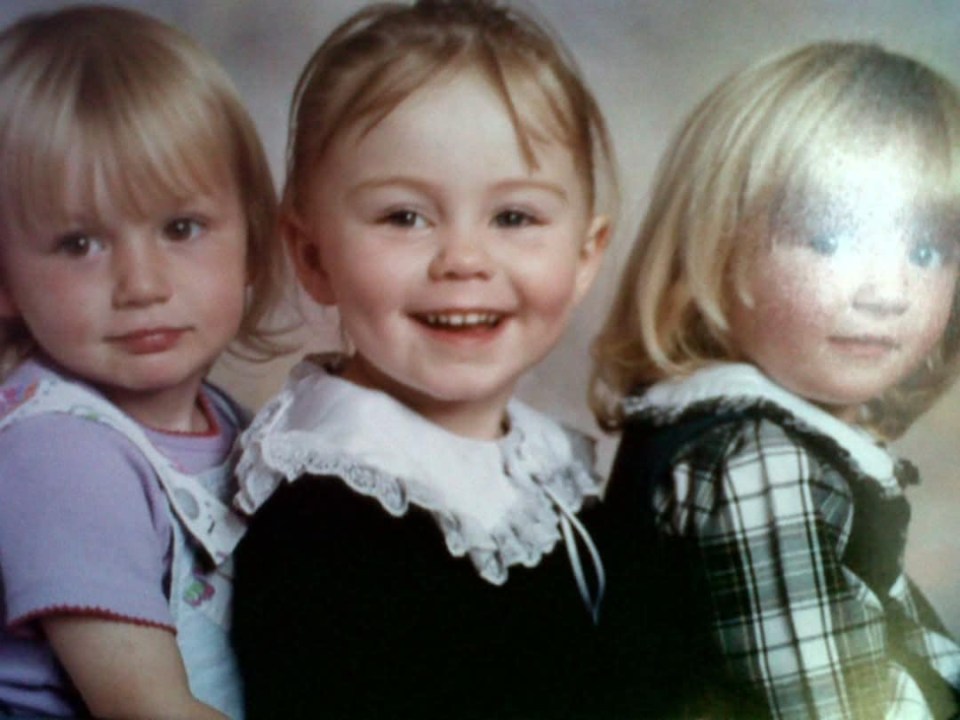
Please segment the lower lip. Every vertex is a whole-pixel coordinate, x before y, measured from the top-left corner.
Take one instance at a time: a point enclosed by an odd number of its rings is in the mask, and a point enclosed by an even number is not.
[[[502,318],[496,325],[478,325],[462,327],[431,325],[418,321],[421,327],[425,329],[432,337],[450,343],[475,343],[489,341],[501,333],[506,324],[506,319]]]
[[[851,338],[831,338],[831,344],[846,355],[854,358],[873,359],[881,358],[893,353],[897,350],[897,345],[888,341]]]
[[[113,341],[122,347],[128,352],[135,355],[145,355],[165,352],[174,348],[186,331],[179,329],[166,329],[132,334],[113,338]]]

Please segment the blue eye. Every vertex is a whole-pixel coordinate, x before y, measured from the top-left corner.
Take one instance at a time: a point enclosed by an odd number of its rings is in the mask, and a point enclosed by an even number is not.
[[[915,265],[921,268],[935,268],[943,266],[950,258],[946,249],[941,244],[925,241],[916,244],[911,247],[909,253],[909,259]]]
[[[829,233],[818,233],[812,235],[806,239],[806,245],[819,255],[828,256],[835,255],[840,245],[840,238],[837,234]]]

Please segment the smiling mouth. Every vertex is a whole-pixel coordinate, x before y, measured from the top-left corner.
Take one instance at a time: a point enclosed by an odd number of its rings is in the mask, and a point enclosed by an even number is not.
[[[505,316],[500,313],[485,311],[467,312],[419,313],[412,316],[419,322],[431,328],[446,330],[461,331],[481,329],[491,329],[497,327]]]

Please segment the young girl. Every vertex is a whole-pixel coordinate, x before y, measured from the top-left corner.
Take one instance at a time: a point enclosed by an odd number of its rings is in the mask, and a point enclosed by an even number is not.
[[[237,334],[253,350],[269,350],[257,328],[276,286],[275,198],[265,158],[253,126],[226,77],[212,59],[181,34],[147,16],[114,8],[77,8],[25,18],[0,35],[0,348],[7,373],[0,394],[0,715],[131,717],[239,717],[240,687],[225,628],[230,590],[228,559],[244,527],[229,505],[232,494],[229,454],[243,416],[231,400],[203,381],[216,358]]]
[[[334,31],[308,62],[294,95],[289,171],[282,212],[290,251],[303,287],[316,302],[336,307],[352,353],[306,359],[242,437],[239,505],[256,516],[238,552],[234,634],[251,717],[560,717],[584,698],[581,681],[594,671],[585,651],[602,594],[602,565],[576,512],[599,492],[585,440],[512,397],[518,378],[551,349],[597,272],[609,228],[602,211],[610,163],[605,125],[593,99],[558,46],[530,19],[482,0],[426,0],[412,5],[385,3],[359,12]]]
[[[601,424],[624,431],[604,504],[610,538],[633,534],[635,541],[614,545],[597,536],[609,573],[608,621],[642,625],[660,658],[654,671],[674,713],[685,708],[718,717],[916,718],[953,716],[960,687],[960,652],[901,568],[909,511],[903,492],[916,473],[884,447],[933,402],[955,375],[960,357],[956,320],[960,183],[960,95],[947,81],[915,61],[866,44],[817,44],[747,69],[722,84],[695,110],[666,156],[641,236],[624,272],[618,300],[597,343],[595,401]]]

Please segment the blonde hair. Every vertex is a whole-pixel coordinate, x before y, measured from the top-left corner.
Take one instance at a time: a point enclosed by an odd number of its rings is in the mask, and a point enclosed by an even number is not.
[[[224,171],[235,180],[246,216],[249,299],[237,340],[254,357],[266,357],[280,350],[261,326],[280,295],[283,254],[276,232],[277,200],[268,164],[255,128],[228,77],[212,57],[182,33],[149,16],[121,8],[90,6],[28,16],[0,33],[0,243],[20,233],[41,231],[64,217],[67,167],[80,158],[80,178],[103,178],[104,184],[89,182],[81,190],[95,204],[104,190],[120,209],[140,217],[156,204],[223,181]],[[0,324],[0,372],[8,370],[32,351],[32,339],[21,321]]]
[[[656,176],[650,206],[622,276],[615,303],[594,346],[595,366],[590,399],[599,423],[607,429],[617,429],[623,420],[620,409],[622,397],[664,379],[682,376],[710,362],[743,359],[731,340],[727,315],[734,297],[744,298],[752,251],[772,236],[779,208],[786,199],[806,193],[816,181],[816,168],[826,148],[861,149],[866,137],[873,146],[893,144],[920,159],[929,178],[925,190],[953,203],[960,193],[960,94],[948,81],[924,65],[872,44],[819,42],[743,70],[725,81],[696,107],[671,144]],[[955,297],[948,329],[924,366],[899,386],[861,410],[862,423],[883,437],[896,437],[939,396],[956,373],[960,352],[956,315],[960,299]]]
[[[364,120],[368,132],[411,94],[445,74],[469,69],[479,71],[500,95],[514,125],[525,160],[536,168],[533,140],[539,138],[531,118],[524,115],[522,102],[537,94],[542,112],[534,119],[556,139],[571,148],[591,205],[595,209],[602,194],[611,207],[616,204],[616,180],[608,131],[599,107],[563,46],[530,17],[487,0],[421,0],[413,4],[387,3],[373,5],[356,13],[334,30],[309,60],[299,80],[292,103],[287,179],[283,202],[286,212],[303,213],[311,179],[326,149],[337,136]]]

